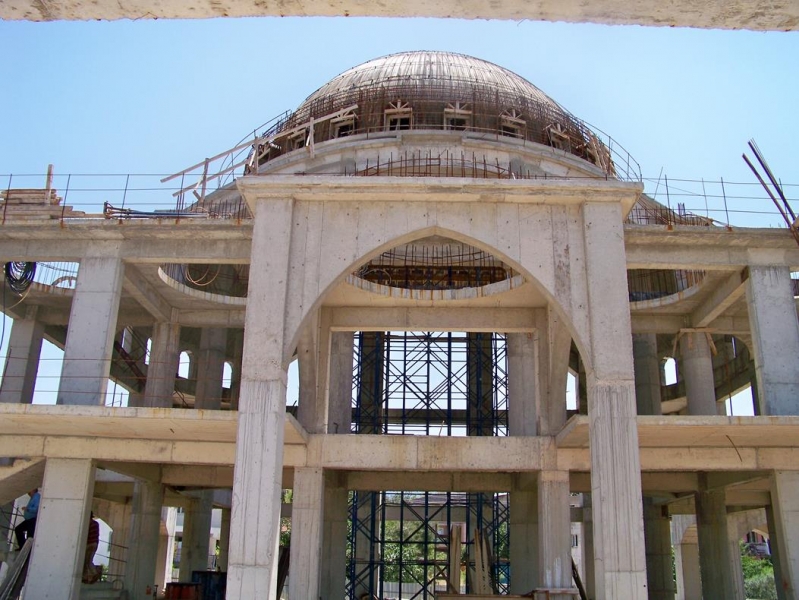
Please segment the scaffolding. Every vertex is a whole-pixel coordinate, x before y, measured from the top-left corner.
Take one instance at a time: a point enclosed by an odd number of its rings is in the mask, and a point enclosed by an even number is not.
[[[355,337],[353,377],[353,433],[450,436],[507,436],[507,356],[505,335],[493,333],[433,332],[359,332]],[[465,576],[457,575],[464,592],[474,588],[469,570],[474,569],[473,548],[475,531],[480,531],[490,542],[493,556],[492,577],[498,590],[507,592],[510,578],[509,551],[509,510],[507,493],[430,492],[426,491],[351,490],[348,511],[349,519],[346,598],[376,597],[433,598],[435,593],[447,590],[447,581],[451,581],[450,564],[460,564]],[[462,526],[464,555],[449,557],[452,525]]]

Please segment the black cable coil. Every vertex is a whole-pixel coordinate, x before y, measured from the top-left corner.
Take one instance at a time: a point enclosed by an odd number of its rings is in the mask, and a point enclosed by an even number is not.
[[[9,288],[17,294],[22,295],[30,286],[34,279],[36,268],[36,262],[7,262],[5,265],[5,278]]]

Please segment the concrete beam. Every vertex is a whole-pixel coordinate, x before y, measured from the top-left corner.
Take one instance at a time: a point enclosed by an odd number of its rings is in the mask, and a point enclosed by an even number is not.
[[[166,485],[177,486],[196,486],[202,488],[223,488],[232,487],[233,481],[233,465],[228,466],[192,465],[179,465],[165,464],[162,468],[162,477],[161,482]]]
[[[9,466],[0,466],[0,507],[13,501],[35,487],[40,487],[44,476],[45,460],[37,457],[36,459],[17,459]]]
[[[795,3],[785,0],[773,3],[764,10],[761,5],[743,0],[706,3],[700,8],[695,4],[683,1],[667,6],[652,0],[634,3],[612,0],[588,2],[547,0],[534,3],[523,0],[505,0],[498,2],[479,0],[464,3],[453,0],[432,3],[416,0],[400,4],[370,2],[366,0],[351,0],[347,2],[324,0],[292,0],[256,4],[240,0],[159,3],[145,0],[122,0],[118,2],[70,2],[59,0],[44,3],[33,0],[12,0],[0,6],[0,19],[41,21],[64,20],[198,18],[273,16],[433,17],[438,18],[536,20],[658,26],[794,31],[799,25],[799,9]]]
[[[535,329],[534,314],[532,310],[525,308],[449,308],[444,311],[434,308],[388,308],[342,307],[331,309],[331,328],[335,331],[375,331],[400,330],[488,332],[528,332]]]
[[[553,438],[533,437],[443,437],[343,435],[312,435],[309,440],[308,449],[309,464],[335,469],[398,471],[408,470],[431,471],[492,472],[534,471],[556,462]]]
[[[448,203],[497,202],[520,204],[583,204],[587,202],[621,204],[625,215],[638,198],[642,190],[642,184],[600,179],[568,180],[545,179],[523,180],[497,179],[468,179],[440,177],[417,177],[404,179],[402,188],[397,188],[395,177],[383,176],[356,178],[322,175],[307,175],[299,178],[294,175],[271,175],[267,177],[248,176],[239,178],[236,182],[238,188],[249,202],[254,198],[259,202],[289,198],[307,202],[350,202],[362,200],[373,202],[444,202]]]
[[[223,309],[193,310],[178,310],[177,322],[183,327],[206,327],[241,328],[244,326],[245,308],[243,307],[237,309],[227,307]]]
[[[512,473],[451,473],[429,472],[416,473],[404,472],[351,471],[346,473],[346,485],[348,489],[368,491],[389,489],[399,491],[440,491],[485,492],[510,491],[512,484]]]
[[[718,285],[707,299],[693,311],[690,318],[693,327],[707,327],[728,308],[740,298],[744,296],[746,289],[745,283],[748,278],[748,271],[735,272],[723,282]]]
[[[172,307],[161,295],[141,274],[134,266],[128,265],[124,272],[123,289],[135,299],[154,317],[158,320],[169,322],[172,318]]]
[[[211,243],[202,238],[202,231],[197,232],[197,239],[165,238],[146,239],[141,231],[132,231],[130,237],[119,241],[117,256],[127,262],[157,264],[173,262],[178,263],[195,263],[220,262],[230,264],[248,264],[250,257],[250,238],[221,239]],[[92,239],[98,232],[86,229],[79,232],[87,234],[85,238],[65,236],[59,236],[57,231],[45,228],[31,239],[25,240],[15,239],[0,235],[0,255],[2,261],[19,260],[46,262],[72,261],[77,262],[91,254],[90,248],[94,243]],[[23,227],[22,232],[34,233],[33,228]],[[95,224],[97,230],[102,231],[102,225]],[[4,228],[16,228],[7,224]],[[170,228],[164,227],[165,233]],[[250,227],[246,231],[251,232]]]
[[[156,482],[160,482],[162,477],[162,471],[159,465],[147,464],[136,462],[103,462],[98,464],[99,469],[96,478],[96,483],[107,481],[124,480],[130,480],[130,478],[147,481]]]

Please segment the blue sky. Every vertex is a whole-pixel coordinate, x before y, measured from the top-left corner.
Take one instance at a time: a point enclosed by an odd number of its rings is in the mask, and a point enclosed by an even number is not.
[[[324,82],[349,67],[381,55],[410,49],[440,49],[466,53],[495,62],[526,77],[573,113],[613,136],[638,160],[646,177],[668,176],[676,193],[678,178],[754,182],[740,156],[753,136],[784,183],[799,182],[795,157],[799,152],[796,69],[799,62],[799,34],[582,25],[556,23],[407,19],[333,19],[263,18],[230,20],[61,23],[0,23],[0,78],[4,84],[0,102],[3,142],[0,146],[0,186],[6,187],[8,174],[41,173],[53,162],[57,173],[172,173],[230,147],[269,118],[295,106]],[[768,202],[746,201],[740,209],[771,210]],[[105,198],[118,204],[122,194],[108,192],[93,203],[98,210]],[[757,187],[731,187],[729,195],[750,195]],[[688,198],[688,208],[704,208],[704,199]],[[72,190],[86,187],[72,180]],[[795,198],[799,188],[788,188]],[[63,177],[55,183],[65,189]]]
[[[315,89],[343,70],[375,57],[404,50],[433,49],[461,52],[497,63],[524,76],[580,118],[610,134],[636,158],[652,192],[661,173],[670,178],[671,202],[684,201],[688,209],[704,211],[704,197],[680,195],[680,190],[700,190],[703,177],[709,195],[720,195],[720,186],[708,182],[724,177],[734,224],[778,225],[775,217],[752,214],[772,210],[740,157],[753,136],[784,183],[799,183],[798,34],[582,25],[555,23],[404,19],[327,19],[265,18],[230,20],[57,23],[0,22],[0,189],[8,185],[10,173],[15,187],[42,187],[47,163],[55,164],[57,189],[64,192],[67,174],[71,174],[69,204],[90,202],[88,209],[99,212],[105,199],[119,206],[123,197],[124,178],[101,179],[81,177],[77,174],[169,174],[233,146],[256,127],[299,103]],[[131,192],[125,198],[130,205],[140,198],[168,207],[173,204],[169,191]],[[711,215],[724,221],[721,200],[710,198]],[[799,197],[799,187],[786,186],[790,198]],[[89,186],[105,188],[102,192],[80,192]],[[658,198],[665,201],[661,182]]]

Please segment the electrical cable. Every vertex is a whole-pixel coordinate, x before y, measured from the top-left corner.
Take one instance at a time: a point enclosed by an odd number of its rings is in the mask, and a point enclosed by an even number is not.
[[[36,271],[36,262],[7,262],[5,265],[5,276],[8,287],[18,295],[24,294],[33,282]]]

